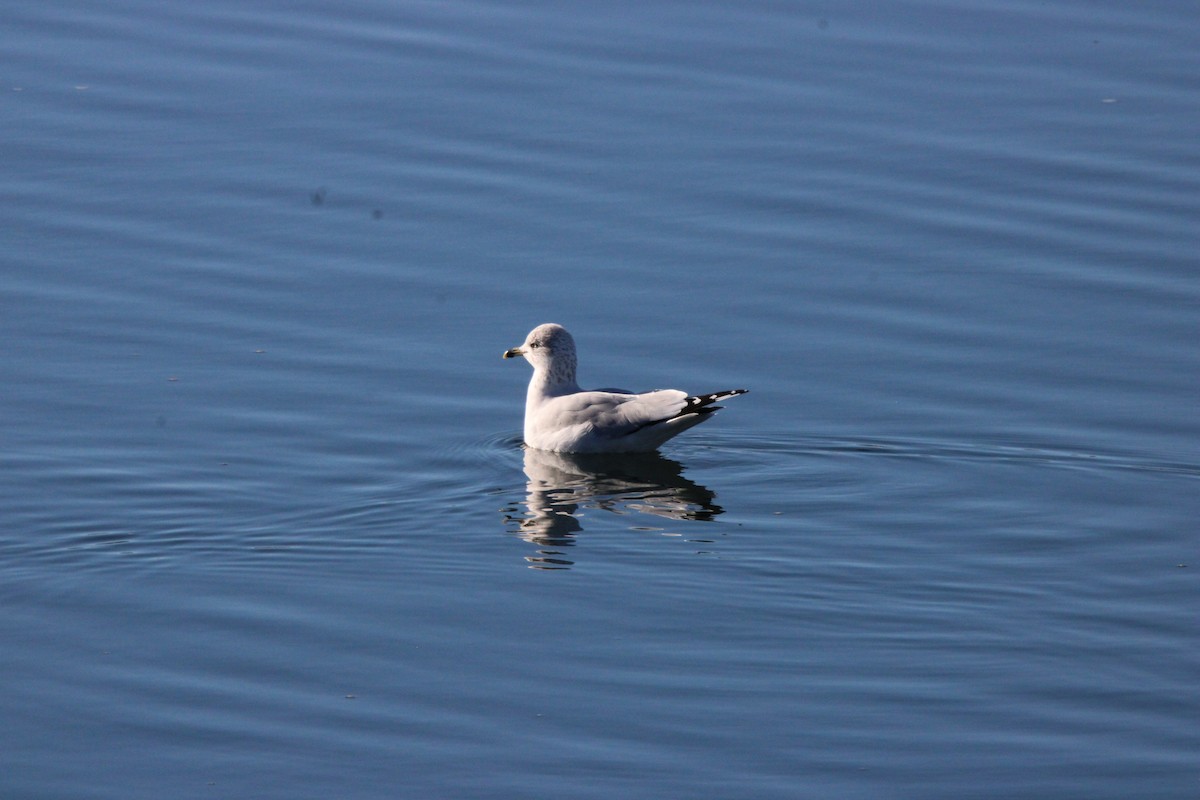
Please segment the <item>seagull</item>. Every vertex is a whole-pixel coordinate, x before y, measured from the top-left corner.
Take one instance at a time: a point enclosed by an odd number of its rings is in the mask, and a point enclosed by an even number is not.
[[[524,440],[527,446],[537,449],[565,453],[613,453],[654,451],[672,437],[702,422],[721,407],[714,404],[721,400],[746,393],[747,389],[734,389],[700,395],[689,395],[684,391],[669,389],[638,393],[615,389],[583,390],[576,381],[577,360],[574,339],[563,326],[547,322],[533,329],[522,344],[503,353],[502,358],[524,357],[535,370],[528,386],[524,423]]]

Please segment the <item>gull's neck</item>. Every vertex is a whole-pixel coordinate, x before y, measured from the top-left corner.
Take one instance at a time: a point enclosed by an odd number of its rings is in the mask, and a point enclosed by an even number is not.
[[[547,364],[535,367],[528,389],[528,400],[533,401],[582,391],[576,381],[576,360],[573,354],[562,354],[557,356]]]

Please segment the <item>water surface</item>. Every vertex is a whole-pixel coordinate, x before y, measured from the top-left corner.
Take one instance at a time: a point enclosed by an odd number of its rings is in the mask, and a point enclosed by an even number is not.
[[[1200,477],[1199,235],[1200,30],[1192,4],[905,2],[842,8],[772,3],[254,4],[10,3],[0,87],[4,141],[0,381],[0,677],[0,794],[25,798],[298,797],[1183,798],[1196,796]],[[753,390],[655,456],[597,460],[523,451],[519,437],[527,366],[498,357],[546,320],[570,326],[580,345],[582,382],[603,387]]]

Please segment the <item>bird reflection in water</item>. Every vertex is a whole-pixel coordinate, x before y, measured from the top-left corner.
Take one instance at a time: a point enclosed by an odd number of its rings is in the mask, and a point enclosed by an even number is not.
[[[675,520],[710,520],[724,511],[714,501],[714,492],[684,477],[682,464],[655,453],[621,454],[572,454],[551,452],[526,447],[524,451],[524,468],[527,478],[527,493],[525,501],[505,509],[505,526],[539,549],[536,556],[526,556],[532,567],[544,569],[567,569],[574,563],[559,549],[573,546],[576,535],[583,531],[580,510],[597,509],[619,514],[634,512]]]

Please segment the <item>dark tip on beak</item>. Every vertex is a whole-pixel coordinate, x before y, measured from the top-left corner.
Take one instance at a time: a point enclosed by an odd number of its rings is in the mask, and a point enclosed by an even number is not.
[[[506,351],[502,354],[502,359],[514,358],[522,356],[525,352],[519,347],[513,348]]]

